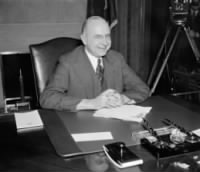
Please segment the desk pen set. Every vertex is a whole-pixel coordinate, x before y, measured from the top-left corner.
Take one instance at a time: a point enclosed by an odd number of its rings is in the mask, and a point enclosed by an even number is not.
[[[143,127],[148,131],[150,135],[145,137],[141,139],[141,145],[154,155],[157,159],[162,158],[166,158],[172,156],[180,155],[181,154],[188,153],[200,150],[200,137],[193,133],[188,131],[184,128],[179,125],[168,119],[163,120],[162,122],[169,127],[169,132],[162,135],[158,134],[155,129],[153,129],[150,125],[147,120],[143,119]]]

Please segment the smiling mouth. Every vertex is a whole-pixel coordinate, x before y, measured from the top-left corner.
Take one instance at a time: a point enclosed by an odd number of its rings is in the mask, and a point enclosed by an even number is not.
[[[97,48],[105,51],[107,50],[107,47],[99,47]]]

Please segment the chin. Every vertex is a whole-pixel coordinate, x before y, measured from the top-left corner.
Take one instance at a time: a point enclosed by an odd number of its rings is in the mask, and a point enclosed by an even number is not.
[[[107,53],[107,51],[105,51],[97,53],[100,55],[98,56],[105,56]]]

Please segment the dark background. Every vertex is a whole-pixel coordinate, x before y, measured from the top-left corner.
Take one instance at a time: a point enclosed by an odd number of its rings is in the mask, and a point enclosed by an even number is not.
[[[162,76],[160,80],[156,90],[156,94],[167,94],[179,92],[192,91],[199,89],[198,87],[199,83],[199,67],[200,67],[198,59],[195,57],[191,47],[184,31],[182,30],[177,39],[174,47]],[[150,60],[152,66],[154,62],[163,40],[168,28],[168,27],[172,27],[172,31],[170,32],[169,41],[167,41],[166,46],[161,57],[165,59],[165,57],[173,39],[178,26],[170,21],[170,13],[169,8],[171,4],[170,0],[161,1],[157,0],[152,0],[151,25],[151,36],[150,55],[151,59]],[[200,30],[200,17],[198,16],[193,20],[189,14],[186,24],[185,22],[185,27],[198,31]],[[195,38],[195,43],[199,50],[200,46],[199,38]],[[178,72],[181,75],[177,75]]]

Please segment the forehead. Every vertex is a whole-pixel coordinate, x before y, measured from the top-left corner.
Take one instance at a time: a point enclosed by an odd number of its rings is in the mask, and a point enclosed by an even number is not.
[[[97,34],[110,34],[110,29],[108,23],[103,20],[99,19],[95,19],[97,20],[89,20],[87,23],[86,28],[86,32],[90,34],[94,33]]]

